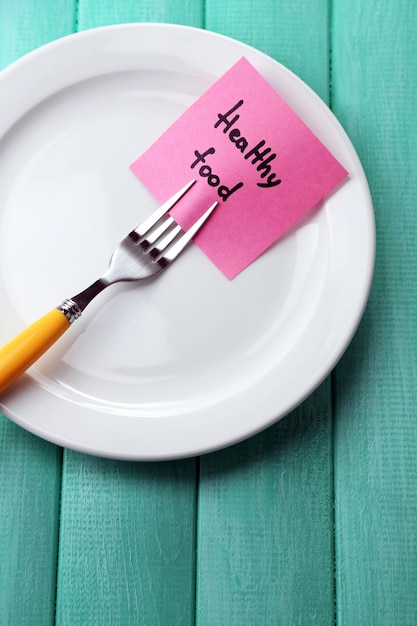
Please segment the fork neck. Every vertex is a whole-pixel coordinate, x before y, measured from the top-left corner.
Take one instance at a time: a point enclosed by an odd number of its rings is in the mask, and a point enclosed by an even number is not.
[[[57,307],[67,318],[71,323],[80,317],[82,313],[91,301],[110,284],[101,278],[100,278],[80,293],[71,298],[64,301]]]

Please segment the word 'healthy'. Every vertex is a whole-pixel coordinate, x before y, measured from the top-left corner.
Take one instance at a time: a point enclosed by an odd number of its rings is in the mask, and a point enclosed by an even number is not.
[[[223,114],[219,113],[218,118],[214,125],[214,128],[220,128],[224,123],[223,133],[228,135],[230,141],[243,156],[245,160],[251,159],[250,163],[256,166],[256,170],[260,175],[260,180],[256,185],[262,188],[270,188],[275,187],[283,182],[277,176],[275,172],[271,171],[272,168],[271,163],[277,156],[270,147],[265,147],[266,141],[262,140],[249,149],[249,142],[238,127],[234,126],[239,119],[241,114],[232,115],[245,103],[241,98],[230,110]],[[244,182],[239,182],[231,188],[221,184],[220,176],[214,173],[212,167],[206,162],[207,156],[215,154],[216,150],[213,146],[202,152],[195,150],[194,153],[196,158],[190,166],[193,169],[199,166],[198,173],[203,178],[207,178],[207,183],[212,187],[217,187],[217,192],[220,198],[225,201],[235,192],[244,186]]]

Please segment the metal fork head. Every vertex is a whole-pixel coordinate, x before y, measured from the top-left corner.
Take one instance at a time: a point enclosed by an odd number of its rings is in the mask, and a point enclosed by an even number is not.
[[[120,242],[114,251],[107,271],[102,278],[107,284],[123,281],[133,281],[149,278],[158,274],[177,258],[212,213],[218,203],[214,202],[186,233],[182,229],[168,213],[173,207],[194,184],[196,180],[192,180],[184,187],[176,193]]]

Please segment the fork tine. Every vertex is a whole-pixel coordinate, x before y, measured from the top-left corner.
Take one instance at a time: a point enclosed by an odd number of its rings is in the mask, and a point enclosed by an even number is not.
[[[139,244],[140,242],[142,247],[146,250],[154,244],[166,234],[164,233],[171,232],[176,225],[176,223],[171,216],[166,216],[164,220],[160,224],[144,235],[139,239]]]
[[[166,263],[170,263],[179,255],[207,220],[218,204],[217,200],[207,210],[190,228],[187,232],[186,232],[171,246],[169,246],[172,240],[169,233],[167,237],[160,242],[158,249],[161,253],[158,259],[162,260]]]
[[[162,233],[160,239],[156,241],[156,245],[148,247],[145,252],[150,254],[153,259],[157,259],[161,257],[170,244],[175,241],[178,237],[183,232],[181,227],[173,221],[174,227],[167,230],[166,234]],[[150,241],[147,237],[146,242]]]
[[[196,180],[192,180],[157,209],[147,218],[133,231],[141,238],[145,236],[150,230],[152,230],[161,219],[180,199],[194,184]]]

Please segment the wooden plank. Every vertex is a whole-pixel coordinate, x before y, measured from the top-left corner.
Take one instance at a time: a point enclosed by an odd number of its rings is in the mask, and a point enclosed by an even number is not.
[[[332,624],[334,612],[333,593],[333,540],[331,430],[329,416],[329,379],[309,401],[278,424],[249,441],[201,460],[201,479],[199,493],[197,611],[199,626],[218,624],[238,625],[267,624]]]
[[[297,2],[269,0],[263,0],[261,4],[253,0],[229,0],[225,3],[218,0],[206,0],[206,28],[232,37],[255,47],[278,61],[291,70],[314,89],[323,100],[327,102],[329,93],[329,58],[328,13],[329,9],[327,0],[301,0]]]
[[[40,3],[33,0],[20,0],[16,2],[5,0],[0,3],[0,68],[4,67],[13,61],[30,51],[48,42],[71,33],[74,29],[76,0],[44,0]]]
[[[202,458],[199,494],[197,606],[197,623],[201,626],[223,624],[242,626],[256,624],[332,624],[334,617],[332,479],[332,431],[331,382],[328,378],[318,391],[297,410],[261,435],[228,450]],[[206,26],[246,42],[266,52],[295,71],[323,97],[328,95],[328,7],[326,2],[253,2],[208,0],[206,7]]]
[[[77,23],[78,30],[119,23],[144,22],[160,22],[180,24],[192,26],[202,26],[203,20],[203,0],[197,0],[193,2],[184,2],[172,0],[143,0],[136,2],[129,0],[123,0],[119,2],[109,1],[100,2],[96,0],[80,0],[79,5]]]
[[[168,463],[128,463],[95,458],[67,451],[64,466],[57,607],[57,625],[90,624],[106,626],[110,624],[179,624],[192,624],[194,615],[195,497],[196,468],[194,460]]]
[[[60,448],[47,443],[31,435],[9,421],[4,416],[0,417],[0,623],[19,626],[23,624],[54,624],[58,520],[60,496],[62,452]],[[0,69],[24,54],[41,45],[72,31],[74,19],[74,3],[63,0],[39,3],[32,0],[23,0],[16,2],[0,2]]]
[[[0,624],[14,625],[29,624],[54,624],[58,521],[61,478],[61,449],[33,436],[1,416],[0,421]]]
[[[195,544],[196,460],[154,464],[126,463],[94,458],[66,451],[64,464],[57,607],[57,624],[90,624],[107,626],[111,624],[192,624],[194,619],[195,587]],[[202,14],[202,3],[160,2],[124,2],[80,0],[77,23],[80,30],[110,23],[134,21],[168,21],[199,25]]]
[[[415,43],[417,8],[416,2],[394,3],[356,0],[338,0],[334,5],[332,106],[350,135],[363,162],[373,196],[377,225],[377,262],[372,293],[366,315],[351,347],[337,371],[335,462],[337,585],[337,605],[338,621],[341,625],[374,624],[381,626],[394,624],[409,625],[417,623],[417,454],[416,402],[415,379],[417,356],[415,277],[417,264],[416,196],[417,78],[417,55]]]

